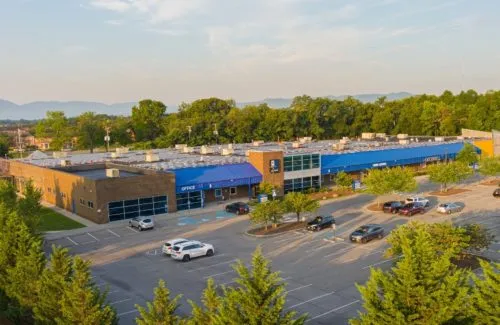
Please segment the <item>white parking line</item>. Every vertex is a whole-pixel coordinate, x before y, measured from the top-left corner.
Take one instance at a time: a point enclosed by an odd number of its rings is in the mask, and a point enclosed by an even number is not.
[[[312,284],[308,284],[308,285],[299,286],[299,287],[289,290],[285,291],[285,293],[288,293],[298,290],[308,287],[312,286]]]
[[[237,259],[233,259],[231,260],[214,264],[206,266],[193,269],[189,270],[188,273],[194,272],[197,271],[206,269],[220,265],[228,264],[237,261]]]
[[[333,294],[336,291],[332,291],[332,292],[327,293],[310,299],[297,304],[291,306],[286,308],[285,310],[288,310],[294,308],[312,301],[314,301],[322,298]]]
[[[223,272],[210,275],[203,277],[203,279],[206,279],[219,276],[222,275],[235,272],[234,270],[230,270],[230,271]]]
[[[316,316],[312,318],[306,320],[306,323],[316,319],[322,317],[326,315],[344,308],[356,303],[357,303],[361,300],[356,300],[349,303],[331,310]]]
[[[121,316],[133,313],[137,313],[139,311],[135,309],[136,310],[133,310],[117,314],[117,316]]]
[[[395,259],[399,258],[401,256],[397,256],[392,258],[391,258],[387,260],[386,260],[376,263],[363,267],[362,269],[367,269],[374,266],[380,265],[384,263],[386,263]]]
[[[128,301],[133,300],[130,298],[126,299],[125,299],[109,303],[111,305],[113,305]]]
[[[128,229],[136,233],[139,233],[139,231],[131,227],[125,227]]]
[[[287,280],[292,279],[292,277],[286,277],[282,279],[282,281],[286,281]]]
[[[78,243],[73,240],[69,237],[65,237],[75,245],[80,245]]]
[[[119,292],[121,290],[116,290],[112,291],[106,293],[109,294],[107,295]]]
[[[107,283],[100,283],[102,284],[97,284],[96,287],[100,287],[106,285],[110,285]]]
[[[273,242],[273,244],[278,244],[286,241],[290,241],[302,238],[304,236],[302,235],[293,235],[295,236],[290,236],[286,238],[281,239]]]
[[[353,249],[352,247],[348,247],[344,248],[335,252],[322,256],[324,257],[328,257],[332,256],[339,255]]]
[[[90,233],[87,232],[87,234],[98,242],[100,240],[94,236]]]
[[[119,237],[121,236],[109,229],[106,230],[115,236],[118,237]]]
[[[236,280],[234,280],[220,284],[222,286],[228,285],[236,282]]]
[[[306,250],[305,253],[309,253],[326,248],[330,248],[338,244],[338,243],[327,242],[318,247],[316,247],[312,249]]]

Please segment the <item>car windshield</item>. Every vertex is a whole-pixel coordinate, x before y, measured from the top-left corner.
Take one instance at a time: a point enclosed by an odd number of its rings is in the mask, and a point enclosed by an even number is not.
[[[167,243],[164,244],[165,246],[170,247],[171,245],[171,244],[167,242]]]
[[[438,206],[446,208],[446,207],[450,206],[447,204],[441,204]]]
[[[144,219],[143,222],[146,223],[150,223],[151,221],[151,219]]]
[[[369,231],[369,227],[361,227],[357,229],[357,232],[366,233]]]
[[[180,247],[178,246],[174,246],[173,249],[175,251],[179,251],[180,249]]]

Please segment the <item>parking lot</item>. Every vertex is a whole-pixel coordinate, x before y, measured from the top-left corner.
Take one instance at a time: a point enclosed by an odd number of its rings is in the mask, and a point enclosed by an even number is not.
[[[320,208],[319,214],[333,214],[337,222],[336,231],[330,229],[315,233],[296,231],[265,239],[250,237],[243,233],[249,226],[248,217],[230,215],[220,212],[211,215],[181,218],[161,223],[155,230],[139,232],[125,226],[111,228],[58,238],[46,242],[70,247],[71,251],[93,261],[94,282],[101,288],[108,288],[108,300],[118,312],[121,324],[132,324],[138,314],[134,304],[143,304],[152,298],[154,288],[160,279],[164,279],[173,294],[183,294],[179,313],[190,314],[188,299],[198,302],[208,278],[213,278],[218,285],[235,286],[235,276],[232,266],[238,259],[248,265],[252,253],[259,244],[262,248],[264,255],[272,261],[273,270],[280,271],[283,281],[287,283],[287,308],[309,314],[309,324],[346,324],[348,319],[354,317],[361,308],[360,296],[355,284],[365,282],[369,276],[371,267],[389,268],[394,260],[384,258],[384,252],[387,247],[386,239],[374,240],[366,244],[353,244],[347,240],[349,233],[362,224],[373,223],[382,224],[387,233],[395,227],[408,222],[409,218],[369,211],[363,209],[374,198],[364,195],[360,195],[341,200],[331,201]],[[416,215],[410,219],[432,222],[452,221],[459,224],[473,222],[484,224],[500,239],[500,201],[491,200],[491,187],[476,185],[468,192],[448,198],[440,198],[439,201],[459,201],[465,203],[465,209],[458,215],[440,215],[433,211],[438,199],[433,197],[433,210],[421,215]],[[187,263],[178,262],[161,254],[161,246],[166,240],[177,237],[191,238],[214,244],[216,251],[215,256],[199,258]],[[500,258],[500,244],[496,243],[483,255],[496,260]]]

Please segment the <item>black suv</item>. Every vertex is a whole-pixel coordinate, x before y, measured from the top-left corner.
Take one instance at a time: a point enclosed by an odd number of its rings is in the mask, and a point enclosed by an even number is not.
[[[500,197],[500,188],[498,188],[493,192],[493,196],[497,198]]]
[[[380,239],[383,238],[384,234],[384,230],[382,226],[377,224],[368,224],[360,227],[352,233],[349,237],[352,242],[358,242],[365,243],[371,240],[376,238]]]
[[[391,213],[395,214],[399,212],[399,210],[403,207],[405,203],[401,201],[388,201],[390,202],[385,202],[383,205],[383,211],[387,213]]]
[[[335,219],[331,216],[316,216],[312,221],[308,222],[307,226],[307,230],[314,231],[319,231],[325,228],[332,227],[335,223]]]
[[[228,212],[237,214],[237,215],[249,213],[250,210],[248,205],[246,203],[240,202],[236,202],[225,206],[225,211]]]

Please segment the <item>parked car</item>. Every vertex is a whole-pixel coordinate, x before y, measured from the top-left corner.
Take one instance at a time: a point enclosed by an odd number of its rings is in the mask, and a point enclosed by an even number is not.
[[[250,210],[248,204],[241,202],[236,202],[234,203],[233,203],[226,205],[225,210],[227,212],[234,213],[238,215],[242,214],[246,214],[249,213]]]
[[[411,216],[418,213],[425,213],[425,206],[424,204],[419,202],[414,202],[416,203],[408,203],[402,207],[399,211],[399,214],[407,216]]]
[[[498,198],[499,196],[500,198],[500,188],[498,188],[493,192],[493,196]]]
[[[137,217],[130,220],[129,221],[129,225],[130,227],[134,227],[140,230],[141,231],[147,229],[153,229],[154,227],[154,222],[152,218],[150,217]]]
[[[180,238],[176,238],[166,242],[162,247],[162,250],[163,254],[167,255],[171,255],[172,247],[176,245],[184,243],[189,241],[188,239]]]
[[[450,214],[456,212],[460,212],[463,208],[462,206],[456,203],[452,202],[450,203],[445,203],[439,204],[438,209],[437,207],[437,212],[446,214]]]
[[[349,237],[352,242],[358,242],[365,243],[376,238],[380,239],[383,238],[384,234],[384,230],[382,226],[377,224],[368,224],[360,227],[358,229],[351,233],[350,237]]]
[[[316,216],[312,221],[308,222],[307,226],[307,230],[314,231],[319,231],[325,228],[332,227],[335,223],[335,219],[331,216]]]
[[[388,201],[390,202],[385,202],[383,205],[383,211],[387,213],[393,213],[395,214],[399,212],[400,208],[401,208],[404,206],[405,202],[401,201]]]
[[[430,204],[429,200],[423,197],[419,197],[415,196],[416,197],[410,197],[406,198],[406,203],[421,203],[426,207],[428,207]]]
[[[177,244],[173,246],[171,256],[174,259],[178,260],[182,260],[183,262],[187,262],[194,258],[202,256],[213,256],[215,252],[213,245],[196,241],[188,241],[183,243]]]

